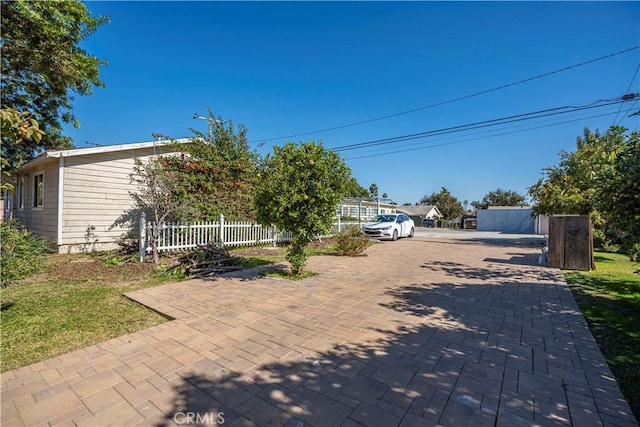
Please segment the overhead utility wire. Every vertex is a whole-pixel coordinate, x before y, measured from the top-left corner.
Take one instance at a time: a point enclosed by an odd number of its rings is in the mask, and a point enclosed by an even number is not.
[[[595,117],[609,116],[615,114],[615,109],[593,116],[591,112],[586,112],[582,114],[574,116],[572,114],[573,119],[566,121],[560,121],[555,117],[545,118],[534,122],[535,126],[522,129],[528,126],[533,126],[529,121],[513,124],[509,126],[501,127],[505,131],[513,129],[531,130],[575,121],[586,120]],[[494,134],[495,130],[491,128],[487,128],[471,133],[465,135],[467,136],[453,135],[450,137],[439,138],[438,140],[443,140],[447,139],[455,140],[461,138],[468,138],[477,136],[477,139],[487,138],[498,135],[504,135],[505,133]],[[410,149],[410,147],[423,147],[427,142],[423,140],[417,140],[402,144],[402,149]],[[367,149],[367,152],[376,153],[394,153],[397,151],[387,151],[394,147],[386,147],[372,148]],[[429,141],[435,142],[433,139]],[[347,155],[344,156],[351,158]],[[544,123],[550,123],[547,125]]]
[[[474,136],[489,135],[496,131],[491,127],[486,127],[475,131],[471,130],[463,136],[451,134],[451,135],[436,136],[440,141],[444,138],[451,139],[457,139],[462,137],[466,138]],[[590,111],[576,111],[580,114],[571,114],[572,121],[585,120],[594,117],[600,117],[605,115],[609,116],[615,114],[615,108],[597,116],[589,115],[594,113]],[[497,124],[502,130],[517,129],[533,125],[530,121],[523,121],[511,124],[505,123],[503,127],[502,124]],[[541,127],[545,123],[567,123],[566,121],[562,122],[558,122],[558,117],[554,116],[548,117],[540,117],[540,120],[537,119],[532,123]],[[415,146],[424,146],[427,142],[422,137],[411,142],[404,142],[401,148],[407,148]],[[393,147],[384,146],[367,148],[367,152],[375,153],[378,152],[389,152]],[[435,141],[431,139],[429,141]]]
[[[259,142],[265,142],[301,136],[336,130],[387,119],[404,115],[443,105],[478,96],[535,80],[559,73],[582,66],[590,64],[632,51],[640,48],[640,45],[607,55],[552,71],[489,89],[460,97],[397,113],[347,124],[319,130],[300,133],[260,140]]]
[[[521,128],[532,125],[530,120],[523,120],[517,121],[501,123],[497,123],[493,126],[478,127],[478,129],[470,128],[463,131],[467,137],[478,135],[485,135],[495,131],[492,127],[499,127],[504,130]],[[450,136],[451,139],[459,138],[458,132],[451,132],[440,135],[430,135],[423,138],[413,138],[403,141],[402,147],[409,147],[426,144],[424,139],[434,137],[440,138]],[[548,116],[532,117],[533,123],[538,124],[555,122],[559,118],[555,115],[546,115]],[[593,113],[584,109],[579,111],[569,112],[571,117],[581,117],[590,118],[591,116],[585,116]],[[381,145],[377,147],[360,147],[371,152],[380,152],[394,148]],[[615,114],[615,109],[609,111],[606,115],[611,115]]]
[[[640,69],[640,64],[638,64],[631,80],[625,92],[625,93],[629,93],[630,90]],[[616,115],[613,122],[613,125],[616,125],[617,120],[623,104],[620,104],[620,106]],[[630,108],[633,108],[633,104],[632,107]]]
[[[410,134],[347,145],[332,148],[332,150],[337,152],[388,144],[416,139],[465,131],[475,129],[540,118],[555,115],[563,114],[595,108],[599,108],[624,102],[640,97],[640,94],[632,94],[634,96],[625,100],[626,95],[612,100],[604,100],[605,104],[593,105],[593,103],[589,105],[580,107],[560,107],[548,109],[527,113],[467,124]]]
[[[522,129],[482,136],[474,138],[462,139],[462,140],[439,143],[421,147],[411,148],[366,155],[354,157],[346,157],[350,160],[355,160],[374,157],[385,156],[407,152],[427,149],[463,143],[471,141],[478,140],[522,132],[569,123],[583,120],[593,118],[601,117],[614,114],[614,112],[609,112],[607,113],[599,114],[587,117],[570,120]]]
[[[444,128],[416,133],[393,137],[386,138],[359,143],[340,146],[333,148],[334,151],[343,151],[396,142],[424,137],[444,134],[474,129],[481,127],[492,126],[494,122],[496,124],[509,123],[504,120],[513,119],[512,121],[526,120],[531,118],[544,117],[537,114],[546,113],[553,111],[565,110],[570,107],[563,106],[555,108],[543,110],[495,119]],[[533,117],[526,117],[528,116],[535,116]]]

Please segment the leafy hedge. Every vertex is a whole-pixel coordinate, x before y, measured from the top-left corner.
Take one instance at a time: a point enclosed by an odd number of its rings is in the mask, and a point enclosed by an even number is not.
[[[47,242],[40,237],[26,230],[20,222],[14,219],[8,219],[0,224],[0,279],[2,286],[6,286],[37,272],[47,266],[47,255],[51,250]]]

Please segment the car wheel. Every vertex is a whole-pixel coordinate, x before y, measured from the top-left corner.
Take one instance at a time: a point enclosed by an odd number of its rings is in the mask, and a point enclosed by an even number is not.
[[[415,231],[413,227],[410,230],[410,232],[408,236],[410,238],[414,237],[414,233]]]
[[[397,229],[394,229],[393,233],[392,238],[393,241],[397,240],[398,236],[398,232]]]

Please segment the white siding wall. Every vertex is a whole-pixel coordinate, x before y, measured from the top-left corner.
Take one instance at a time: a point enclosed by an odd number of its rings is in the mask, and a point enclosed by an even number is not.
[[[25,188],[24,209],[19,209],[19,201],[14,199],[12,215],[19,220],[31,231],[36,233],[45,238],[55,245],[57,236],[58,178],[58,162],[56,158],[52,160],[42,163],[17,177],[25,177]],[[44,203],[42,207],[34,207],[34,182],[35,176],[44,172]],[[18,195],[14,194],[14,198]]]
[[[116,242],[126,230],[114,225],[115,221],[127,210],[133,207],[133,200],[129,193],[137,190],[136,184],[130,184],[130,175],[133,170],[135,155],[144,162],[154,155],[153,149],[122,152],[102,153],[65,158],[64,182],[64,197],[62,217],[62,245],[59,252],[75,252],[112,249],[117,247]],[[156,147],[156,153],[160,155],[161,149]]]

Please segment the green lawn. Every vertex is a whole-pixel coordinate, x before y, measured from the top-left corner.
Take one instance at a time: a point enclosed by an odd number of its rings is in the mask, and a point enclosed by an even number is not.
[[[55,254],[49,256],[49,268],[45,271],[12,285],[2,288],[0,295],[0,338],[1,372],[12,370],[116,337],[165,322],[166,318],[124,297],[123,293],[181,279],[162,273],[163,269],[155,270],[153,264],[142,264],[137,262],[121,263],[119,258],[107,257],[103,254],[91,255],[65,255]],[[248,268],[285,261],[285,248],[258,247],[233,250],[231,254],[243,268]],[[310,255],[334,253],[335,249],[325,244],[314,244],[310,251]]]
[[[3,288],[0,295],[1,307],[1,338],[2,372],[30,364],[115,337],[165,322],[166,318],[124,297],[123,293],[159,284],[173,279],[164,275],[155,273],[153,265],[136,263],[113,265],[95,256],[77,255],[51,255],[48,270],[13,285]]]
[[[626,255],[596,252],[596,269],[588,272],[565,271],[563,273],[612,371],[636,418],[640,420],[640,263],[632,263]]]

